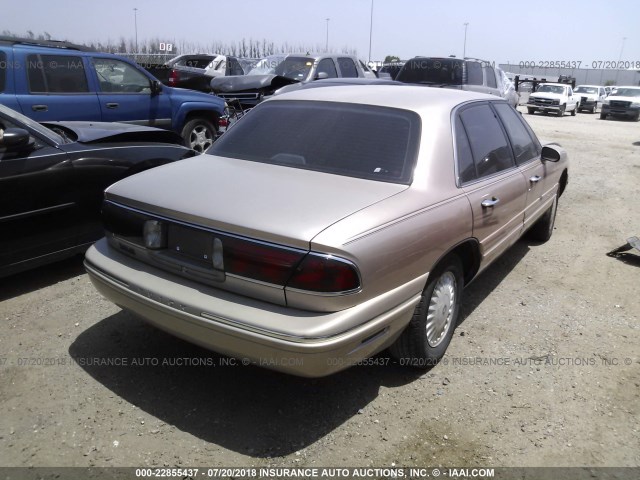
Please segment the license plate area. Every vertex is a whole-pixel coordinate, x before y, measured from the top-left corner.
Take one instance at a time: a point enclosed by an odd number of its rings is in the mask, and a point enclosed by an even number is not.
[[[214,238],[212,233],[178,225],[170,224],[168,228],[167,248],[171,255],[191,261],[205,268],[213,269],[212,259]]]

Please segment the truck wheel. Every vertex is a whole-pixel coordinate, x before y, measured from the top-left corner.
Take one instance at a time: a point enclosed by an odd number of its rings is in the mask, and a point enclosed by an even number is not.
[[[216,130],[213,124],[209,121],[202,118],[196,118],[187,122],[184,126],[182,132],[182,136],[186,146],[199,153],[204,153],[213,143],[216,137]]]
[[[531,228],[527,233],[528,237],[533,240],[544,242],[548,241],[552,236],[558,204],[558,197],[556,195],[552,204],[549,208],[535,224]]]
[[[579,104],[576,104],[575,108],[572,110],[571,114],[572,116],[576,116],[577,112],[578,112]]]
[[[528,110],[528,114],[534,114],[536,110],[535,108],[528,107],[527,110]]]
[[[562,105],[557,112],[557,116],[560,117],[562,117],[564,115],[566,107],[566,105]]]
[[[607,118],[607,114],[605,114],[601,112],[600,115],[600,119],[603,120]]]
[[[455,254],[443,260],[431,273],[426,287],[423,292],[420,301],[416,307],[411,321],[393,345],[389,349],[391,354],[405,365],[423,369],[431,367],[437,364],[444,354],[450,342],[457,324],[464,280],[461,261]]]

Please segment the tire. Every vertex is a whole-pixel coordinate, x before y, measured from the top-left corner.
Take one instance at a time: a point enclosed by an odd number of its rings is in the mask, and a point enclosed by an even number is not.
[[[605,120],[607,118],[607,114],[601,113],[600,114],[600,118],[601,120]]]
[[[571,114],[572,116],[576,116],[576,115],[578,111],[579,106],[577,103],[576,106],[572,111]]]
[[[638,115],[637,113],[633,120],[637,122],[638,121],[640,120],[640,112]]]
[[[552,235],[555,222],[556,213],[557,213],[558,198],[557,193],[552,204],[549,208],[535,224],[531,228],[527,233],[528,237],[533,240],[544,242],[548,241]]]
[[[202,118],[196,118],[187,122],[182,129],[182,136],[186,146],[194,150],[199,153],[204,153],[213,143],[217,135],[217,131],[214,125],[209,121]]]
[[[558,118],[559,117],[562,117],[564,115],[566,107],[566,105],[561,105],[557,113]]]
[[[444,354],[450,342],[457,324],[462,294],[464,280],[462,264],[459,258],[455,255],[451,255],[443,260],[432,272],[411,320],[400,336],[389,349],[390,353],[404,365],[424,369],[429,368],[437,364]]]
[[[534,114],[536,110],[535,108],[528,107],[527,110],[528,110],[528,114]]]

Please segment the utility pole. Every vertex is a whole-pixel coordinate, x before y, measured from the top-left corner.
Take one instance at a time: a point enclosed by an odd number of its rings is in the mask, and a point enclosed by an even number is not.
[[[470,23],[466,22],[464,24],[465,29],[464,38],[463,55],[463,59],[466,58],[466,49],[467,33],[467,29],[469,24]]]
[[[369,53],[368,60],[369,64],[371,63],[371,59],[372,41],[372,28],[373,16],[374,0],[371,0],[370,24],[370,28],[369,49]]]
[[[330,18],[326,18],[326,43],[325,52],[328,52],[329,38],[329,24]]]
[[[134,12],[134,16],[135,36],[135,50],[136,50],[135,54],[137,55],[138,51],[138,39],[137,20],[137,8],[133,8]]]

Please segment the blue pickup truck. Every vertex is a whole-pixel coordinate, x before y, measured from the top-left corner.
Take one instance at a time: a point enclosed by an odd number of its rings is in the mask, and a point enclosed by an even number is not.
[[[186,146],[203,153],[215,139],[219,120],[224,108],[224,100],[213,95],[165,86],[134,62],[115,55],[91,51],[85,47],[63,42],[0,37],[0,103],[20,112],[38,122],[79,120],[90,121],[124,122],[158,127],[175,131],[183,137]]]

